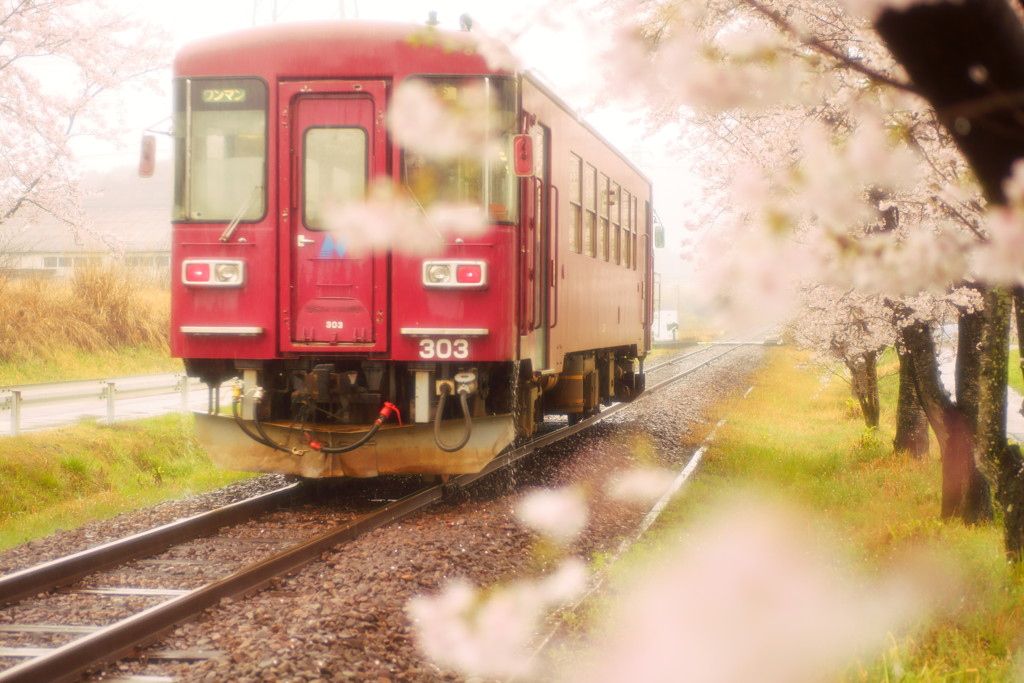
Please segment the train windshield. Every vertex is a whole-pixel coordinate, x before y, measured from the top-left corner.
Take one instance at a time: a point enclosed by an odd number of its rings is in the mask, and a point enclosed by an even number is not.
[[[491,219],[500,222],[517,221],[518,184],[511,168],[511,143],[516,131],[516,80],[509,77],[478,77],[416,77],[417,81],[429,86],[440,100],[457,111],[471,111],[479,117],[490,141],[489,149],[474,150],[473,154],[445,160],[431,158],[406,150],[403,155],[403,181],[421,205],[427,206],[436,202],[469,203],[487,207]],[[483,93],[485,108],[477,107]]]
[[[214,221],[257,220],[264,214],[266,199],[266,123],[267,89],[264,82],[256,78],[194,79],[184,78],[175,82],[174,128],[176,160],[174,219],[182,221]]]

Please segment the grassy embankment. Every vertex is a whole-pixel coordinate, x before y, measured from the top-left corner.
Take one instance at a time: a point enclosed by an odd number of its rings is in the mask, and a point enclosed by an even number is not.
[[[736,397],[720,408],[727,421],[715,438],[699,473],[669,507],[654,529],[616,569],[616,581],[623,581],[668,547],[681,530],[690,530],[737,488],[781,493],[807,513],[809,524],[839,539],[840,553],[849,555],[856,572],[870,580],[886,575],[895,560],[924,547],[946,558],[962,576],[955,605],[921,620],[908,633],[886,634],[888,648],[878,660],[853,660],[836,673],[835,680],[862,681],[1018,681],[1021,667],[1018,654],[1024,635],[1024,573],[1003,561],[1000,520],[974,527],[939,520],[940,470],[935,444],[930,458],[918,462],[892,452],[891,443],[898,376],[891,362],[882,383],[882,428],[866,434],[858,412],[851,410],[847,385],[806,360],[792,349],[773,350],[769,365],[754,376],[754,389],[747,398]],[[724,650],[743,645],[731,642]]]
[[[164,500],[218,487],[241,476],[216,470],[191,436],[191,419],[177,414],[112,425],[92,423],[8,437],[6,421],[0,422],[0,543],[2,549],[63,528],[67,528]],[[180,371],[181,363],[169,357],[167,336],[170,299],[166,288],[141,285],[135,277],[116,270],[97,269],[78,272],[71,281],[0,281],[0,386],[18,384]]]

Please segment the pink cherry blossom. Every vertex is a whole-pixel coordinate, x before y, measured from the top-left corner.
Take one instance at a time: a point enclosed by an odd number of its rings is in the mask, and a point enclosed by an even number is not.
[[[448,239],[475,237],[484,231],[488,224],[482,207],[447,203],[438,203],[424,209],[406,193],[387,182],[380,182],[371,186],[366,199],[332,207],[328,201],[325,211],[327,228],[354,253],[364,253],[375,250],[386,250],[413,255],[427,255],[440,252]]]
[[[492,117],[493,108],[484,86],[463,88],[457,101],[444,101],[433,88],[419,80],[406,80],[395,89],[389,112],[389,126],[397,142],[408,150],[436,160],[445,160],[470,155],[481,156],[485,151],[494,147],[494,135],[499,129]]]
[[[158,27],[146,26],[116,10],[101,0],[54,0],[46,3],[30,2],[7,3],[0,19],[0,144],[0,222],[17,215],[25,221],[42,212],[51,214],[66,224],[75,234],[88,234],[118,246],[86,222],[80,204],[77,170],[68,141],[77,135],[93,135],[110,139],[126,128],[119,100],[122,85],[131,81],[136,88],[154,87],[158,68],[169,62],[168,34]]]
[[[530,527],[547,537],[559,543],[568,543],[575,539],[585,527],[588,516],[587,506],[582,495],[577,489],[538,489],[524,497],[520,502],[516,511],[519,518]]]
[[[656,501],[670,489],[675,480],[677,473],[662,469],[647,467],[639,467],[626,470],[613,477],[609,483],[607,489],[608,494],[612,499],[627,502],[646,504]]]
[[[416,597],[407,605],[407,611],[413,621],[418,646],[439,665],[456,669],[465,675],[492,678],[505,678],[527,675],[533,667],[531,645],[542,619],[553,609],[567,604],[581,595],[587,586],[587,572],[583,561],[570,558],[550,574],[535,580],[520,580],[483,594],[464,581],[451,581],[438,595]]]
[[[827,679],[854,657],[871,656],[947,594],[948,577],[936,566],[910,573],[892,572],[870,580],[858,576],[843,564],[842,555],[820,536],[812,519],[777,505],[745,497],[716,512],[669,543],[671,547],[658,565],[640,574],[618,594],[614,610],[607,617],[606,631],[567,676],[567,680],[600,683],[633,680],[654,683],[674,681],[786,683]]]

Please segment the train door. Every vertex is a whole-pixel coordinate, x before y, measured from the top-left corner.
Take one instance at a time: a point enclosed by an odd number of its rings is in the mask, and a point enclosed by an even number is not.
[[[387,161],[384,122],[385,83],[381,81],[311,81],[280,84],[280,102],[286,105],[281,118],[282,166],[282,233],[288,236],[288,246],[282,250],[290,276],[289,308],[283,312],[282,343],[285,348],[300,348],[307,345],[358,345],[361,351],[386,350],[387,255],[381,250],[361,250],[358,236],[339,231],[339,227],[373,230],[374,226],[352,226],[350,221],[337,220],[349,206],[364,199],[371,182],[386,175]]]
[[[522,301],[522,334],[533,337],[523,345],[535,371],[549,368],[550,356],[549,347],[550,307],[549,303],[551,242],[551,195],[549,150],[550,130],[542,124],[534,124],[529,131],[533,141],[534,176],[528,180],[529,185],[526,194],[527,207],[522,238]]]

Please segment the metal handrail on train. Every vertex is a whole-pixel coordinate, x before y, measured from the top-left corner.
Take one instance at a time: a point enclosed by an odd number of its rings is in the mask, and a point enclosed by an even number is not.
[[[137,398],[180,392],[183,411],[188,409],[189,389],[202,383],[198,378],[190,378],[182,373],[162,373],[148,375],[53,383],[18,385],[0,388],[0,411],[10,411],[10,436],[17,436],[21,430],[22,407],[26,405],[52,405],[64,403],[79,402],[90,399],[106,401],[106,418],[109,423],[115,420],[117,398]]]

